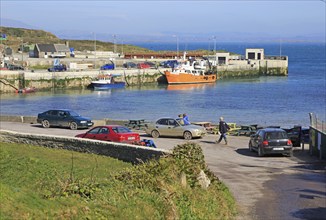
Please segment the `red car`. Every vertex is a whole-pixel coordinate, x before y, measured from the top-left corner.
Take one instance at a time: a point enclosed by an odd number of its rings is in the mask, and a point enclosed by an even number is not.
[[[140,135],[137,133],[133,132],[129,129],[125,127],[118,125],[108,125],[104,126],[98,126],[91,129],[88,132],[76,135],[75,137],[85,138],[106,141],[116,142],[127,143],[131,144],[134,142],[139,142],[140,140]]]
[[[138,63],[137,66],[138,69],[146,69],[151,67],[149,64],[145,63]]]

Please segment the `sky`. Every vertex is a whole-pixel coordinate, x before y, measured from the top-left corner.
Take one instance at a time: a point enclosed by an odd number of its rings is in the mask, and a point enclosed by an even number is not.
[[[325,0],[311,0],[307,1],[297,0],[282,1],[278,0],[270,1],[259,0],[243,1],[230,0],[226,1],[220,0],[201,1],[197,0],[189,1],[123,1],[110,1],[106,0],[98,1],[45,1],[33,1],[1,0],[1,26],[9,26],[24,27],[49,31],[61,38],[97,39],[110,41],[114,37],[129,40],[133,39],[144,40],[169,40],[173,41],[177,38],[191,40],[197,40],[213,38],[217,38],[221,41],[244,40],[260,40],[264,41],[280,39],[292,41],[314,41],[325,42],[325,17],[326,5]]]

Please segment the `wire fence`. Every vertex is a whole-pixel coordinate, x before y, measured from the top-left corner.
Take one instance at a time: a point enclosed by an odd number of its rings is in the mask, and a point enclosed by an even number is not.
[[[309,113],[310,119],[310,126],[324,133],[326,133],[326,122],[322,120],[318,119],[317,115],[316,115],[313,113]]]

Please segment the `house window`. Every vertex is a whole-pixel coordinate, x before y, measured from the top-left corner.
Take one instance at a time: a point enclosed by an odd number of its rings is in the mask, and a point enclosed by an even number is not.
[[[255,59],[255,53],[251,52],[251,54],[249,51],[248,55],[248,59]]]

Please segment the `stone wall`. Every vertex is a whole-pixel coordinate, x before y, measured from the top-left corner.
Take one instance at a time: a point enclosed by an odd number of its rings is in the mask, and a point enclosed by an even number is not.
[[[2,70],[0,73],[0,79],[6,79],[4,80],[19,89],[27,87],[34,87],[40,90],[45,90],[55,88],[67,89],[72,88],[85,88],[89,86],[92,80],[93,80],[100,74],[105,74],[109,73],[114,74],[121,74],[121,76],[116,78],[117,81],[125,81],[127,84],[127,86],[140,85],[154,83],[158,83],[159,79],[163,76],[162,74],[165,69],[141,69],[114,69],[116,70],[104,71],[95,70],[79,71],[53,72],[42,71],[38,72],[24,71],[14,71]],[[0,93],[8,93],[13,92],[16,90],[11,86],[0,81]]]
[[[115,158],[126,162],[137,163],[144,162],[151,159],[156,159],[162,156],[171,153],[166,150],[147,147],[126,144],[109,142],[86,139],[71,137],[58,136],[48,135],[39,135],[35,134],[21,133],[10,131],[0,130],[0,141],[10,143],[19,143],[45,147],[52,148],[64,149],[73,151],[103,155]]]

